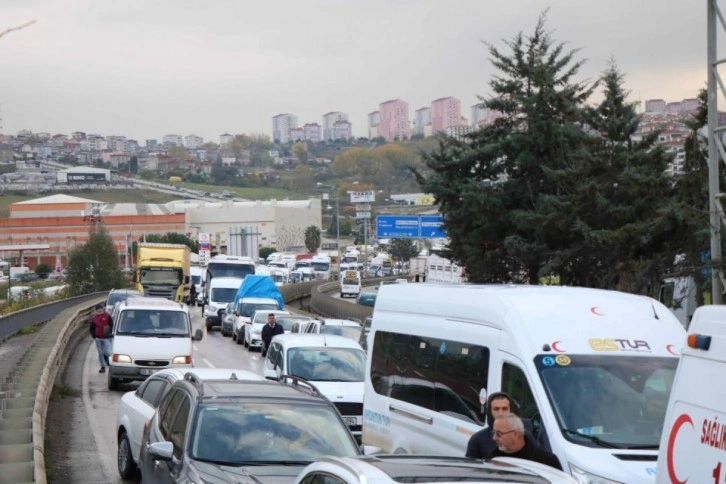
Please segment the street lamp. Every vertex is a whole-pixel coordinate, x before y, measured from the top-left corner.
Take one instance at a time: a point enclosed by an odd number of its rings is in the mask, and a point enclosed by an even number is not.
[[[340,245],[339,240],[340,236],[339,205],[339,200],[338,195],[336,190],[335,204],[336,212],[336,248],[338,252],[340,258]],[[328,201],[327,210],[333,209],[329,202],[329,194],[325,193],[327,194],[323,194],[324,199]]]

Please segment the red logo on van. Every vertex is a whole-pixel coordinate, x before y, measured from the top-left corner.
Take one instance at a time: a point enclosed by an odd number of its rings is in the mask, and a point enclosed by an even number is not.
[[[688,479],[680,480],[677,477],[673,460],[673,451],[678,432],[683,425],[690,424],[693,429],[694,427],[691,417],[687,414],[681,414],[675,421],[671,430],[668,441],[667,446],[666,458],[668,475],[672,483],[685,484]]]

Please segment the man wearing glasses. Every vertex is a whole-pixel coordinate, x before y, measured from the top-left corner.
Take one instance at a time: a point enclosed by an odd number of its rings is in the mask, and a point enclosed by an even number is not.
[[[490,457],[514,457],[541,463],[557,469],[562,470],[562,467],[557,457],[543,448],[531,437],[525,434],[524,425],[521,419],[516,415],[509,413],[496,418],[493,425],[493,438],[497,447],[492,453]]]

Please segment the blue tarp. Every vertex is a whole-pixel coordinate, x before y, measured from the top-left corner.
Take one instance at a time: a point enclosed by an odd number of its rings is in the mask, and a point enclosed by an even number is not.
[[[271,298],[277,301],[279,310],[284,308],[284,301],[279,290],[270,276],[264,275],[247,275],[244,279],[234,299],[234,305],[236,308],[238,300],[245,297]]]

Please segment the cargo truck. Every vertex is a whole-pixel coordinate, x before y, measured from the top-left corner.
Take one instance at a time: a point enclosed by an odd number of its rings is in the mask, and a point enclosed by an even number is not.
[[[137,251],[136,271],[134,276],[135,288],[146,296],[161,297],[180,302],[187,302],[189,297],[190,281],[190,250],[188,246],[181,244],[149,243],[139,243]]]

